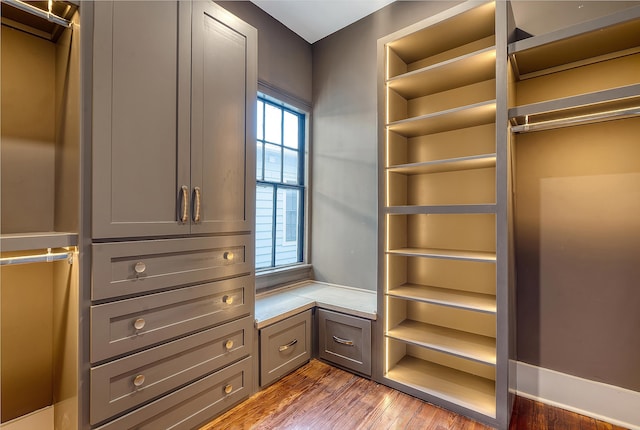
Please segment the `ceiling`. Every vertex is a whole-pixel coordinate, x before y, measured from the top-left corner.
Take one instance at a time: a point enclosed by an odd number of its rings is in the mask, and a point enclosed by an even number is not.
[[[310,43],[313,43],[370,14],[395,0],[251,0],[252,2]],[[512,0],[513,9],[517,26],[528,33],[535,35],[544,33],[609,14],[630,7],[640,5],[640,0],[630,1],[558,0]]]

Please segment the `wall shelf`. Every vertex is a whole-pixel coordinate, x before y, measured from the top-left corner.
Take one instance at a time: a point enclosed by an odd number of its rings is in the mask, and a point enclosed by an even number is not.
[[[387,251],[388,254],[412,257],[434,258],[458,260],[486,262],[496,262],[496,253],[477,251],[467,251],[443,249],[421,248],[400,248]]]
[[[77,246],[78,242],[78,236],[76,233],[60,232],[34,232],[32,233],[24,233],[4,234],[0,235],[0,251],[7,252],[44,249],[51,248],[61,248],[73,246]]]
[[[485,415],[494,417],[496,413],[495,398],[495,382],[491,380],[413,357],[407,355],[387,372],[387,376],[394,380],[447,401],[457,404]]]
[[[508,52],[515,66],[516,75],[520,79],[526,79],[625,55],[638,51],[638,34],[640,34],[640,6],[639,6],[553,32],[511,43],[508,47]]]
[[[396,121],[388,124],[388,130],[395,132],[406,137],[413,137],[480,125],[492,123],[495,121],[495,111],[496,107],[495,100],[491,100],[438,112]]]
[[[496,159],[496,154],[494,153],[448,159],[422,162],[391,166],[387,170],[390,172],[411,175],[433,173],[451,171],[468,170],[495,167]]]
[[[386,214],[410,215],[419,214],[491,214],[496,212],[496,204],[456,204],[454,205],[431,205],[427,206],[409,205],[387,206],[385,209]]]
[[[387,82],[387,87],[407,99],[435,93],[488,80],[495,78],[495,47],[490,47],[475,52],[390,78]]]
[[[492,314],[496,314],[496,301],[495,296],[465,291],[408,283],[390,289],[387,293],[388,296],[444,306],[467,310]]]
[[[411,320],[405,320],[387,331],[387,337],[426,348],[431,349],[486,364],[495,366],[496,362],[495,343],[495,339],[485,336],[475,334],[453,329]]]

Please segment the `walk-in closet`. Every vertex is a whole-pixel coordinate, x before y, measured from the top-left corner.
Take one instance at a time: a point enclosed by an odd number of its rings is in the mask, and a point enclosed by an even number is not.
[[[1,66],[1,240],[0,244],[1,336],[1,420],[3,429],[44,428],[77,429],[78,322],[78,260],[77,243],[79,219],[80,88],[78,7],[72,3],[58,2],[48,6],[46,1],[25,3],[2,0]]]

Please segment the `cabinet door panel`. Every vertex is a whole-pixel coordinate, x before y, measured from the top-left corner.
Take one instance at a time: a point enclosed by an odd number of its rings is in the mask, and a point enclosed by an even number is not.
[[[192,232],[250,231],[252,227],[252,209],[255,192],[255,122],[256,84],[255,65],[256,61],[255,30],[210,2],[195,2],[193,15],[192,70],[192,138],[191,165],[193,196],[197,199],[195,188],[200,188],[199,220],[193,218]],[[193,216],[198,212],[196,201]]]
[[[189,127],[179,115],[178,104],[180,99],[189,96],[181,82],[189,79],[189,63],[184,61],[184,54],[179,48],[179,41],[189,37],[188,18],[188,5],[177,2],[160,1],[156,2],[97,2],[95,6],[93,148],[93,237],[125,237],[188,233],[190,227],[177,221],[180,203],[179,190],[182,185],[189,185],[188,168],[186,172],[179,171],[179,151],[189,151]]]

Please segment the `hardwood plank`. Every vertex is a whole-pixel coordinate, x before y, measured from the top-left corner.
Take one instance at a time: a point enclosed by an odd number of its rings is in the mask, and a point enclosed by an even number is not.
[[[304,429],[323,430],[327,429],[344,430],[426,429],[431,430],[490,430],[487,426],[364,378],[349,373],[317,360],[312,361],[256,394],[249,399],[203,426],[200,430],[289,430]],[[509,430],[625,430],[620,427],[525,398],[516,397]]]

